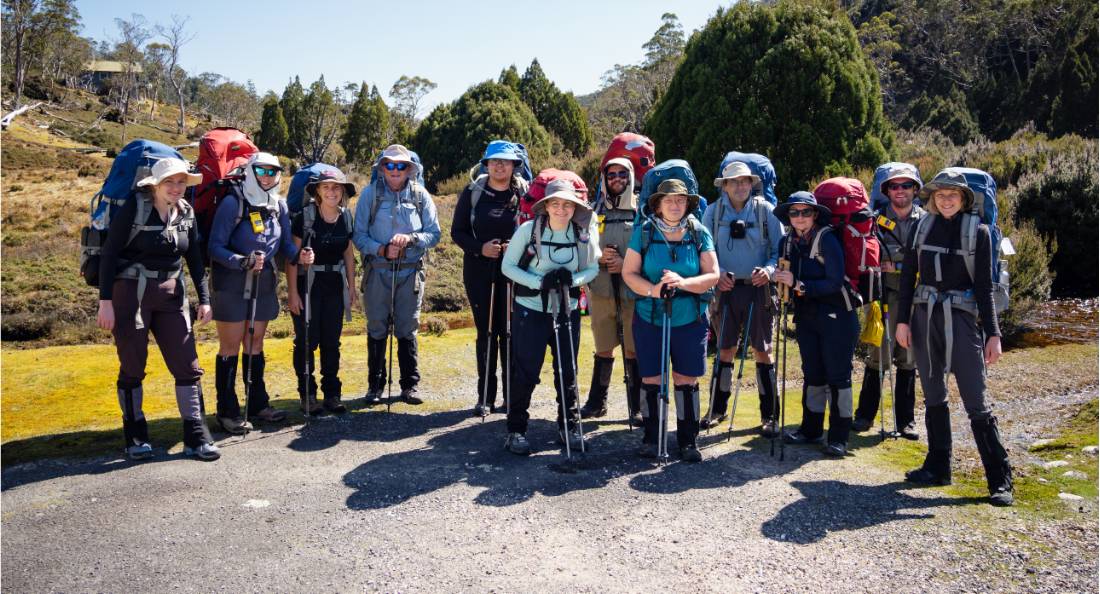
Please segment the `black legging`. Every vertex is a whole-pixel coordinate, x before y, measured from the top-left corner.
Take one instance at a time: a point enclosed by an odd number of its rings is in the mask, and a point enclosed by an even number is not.
[[[501,366],[507,361],[507,347],[505,337],[508,305],[507,300],[507,279],[499,270],[499,260],[493,261],[488,259],[467,254],[464,258],[463,279],[468,299],[471,305],[477,334],[476,342],[478,403],[488,380],[488,389],[485,405],[490,406],[496,402],[498,360]],[[489,335],[489,311],[494,274],[494,267],[497,268],[495,278],[495,295],[492,295],[493,307],[493,333]],[[489,360],[488,377],[485,377],[486,352],[492,352],[493,356]],[[509,382],[509,378],[505,377],[504,382]]]

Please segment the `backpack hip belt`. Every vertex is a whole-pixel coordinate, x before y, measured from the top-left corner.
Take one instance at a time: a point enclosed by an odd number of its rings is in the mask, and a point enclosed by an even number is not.
[[[378,270],[390,270],[393,266],[393,262],[383,259],[375,258],[370,263],[370,268]],[[415,262],[402,262],[397,265],[397,270],[417,269],[421,269],[423,265],[422,259]]]
[[[298,269],[298,277],[305,276],[306,288],[307,293],[311,292],[316,273],[321,272],[339,272],[342,282],[342,290],[345,319],[348,323],[352,321],[352,316],[350,304],[350,288],[348,282],[345,262],[342,260],[335,264],[323,265],[312,265],[304,270],[300,267]]]
[[[914,296],[914,304],[926,304],[926,350],[931,353],[931,329],[933,312],[937,304],[943,304],[945,355],[945,374],[950,374],[953,348],[953,310],[957,309],[970,314],[976,319],[978,315],[978,309],[977,302],[971,291],[959,291],[955,290],[941,291],[930,285],[921,284],[917,286]]]
[[[137,309],[135,315],[135,329],[141,330],[145,328],[141,314],[141,306],[143,298],[149,279],[160,281],[171,279],[177,279],[181,284],[181,288],[184,292],[185,305],[186,307],[186,287],[182,285],[183,281],[183,267],[168,271],[150,270],[140,263],[135,263],[128,266],[115,277],[119,279],[137,280]]]

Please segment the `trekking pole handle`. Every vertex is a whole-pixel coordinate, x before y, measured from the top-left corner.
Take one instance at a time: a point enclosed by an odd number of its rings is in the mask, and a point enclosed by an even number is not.
[[[790,287],[782,283],[778,283],[778,292],[780,301],[786,304],[789,300]],[[777,270],[784,271],[790,271],[790,261],[785,258],[779,258],[777,265]]]

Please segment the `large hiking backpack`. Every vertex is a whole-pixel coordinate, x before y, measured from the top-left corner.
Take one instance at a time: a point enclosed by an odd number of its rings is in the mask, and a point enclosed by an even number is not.
[[[961,236],[962,256],[969,275],[974,280],[976,255],[977,227],[979,223],[987,225],[990,233],[992,250],[992,274],[994,307],[997,314],[1008,308],[1010,297],[1010,281],[1007,263],[1002,257],[1015,254],[1010,242],[1006,241],[997,223],[998,211],[996,200],[996,183],[991,175],[979,169],[963,167],[951,167],[943,170],[962,174],[975,196],[974,204],[971,210],[963,214],[967,217],[961,226]],[[925,216],[918,225],[914,241],[914,248],[919,255],[931,226],[931,216]]]
[[[892,172],[900,170],[905,170],[911,173],[920,180],[919,170],[916,166],[908,163],[898,162],[890,162],[879,166],[875,171],[870,194],[871,196],[871,207],[874,212],[882,212],[889,204],[889,197],[882,193],[881,188],[882,184],[888,179],[887,177]],[[913,202],[917,206],[921,206],[918,190]]]
[[[547,168],[539,172],[529,186],[527,192],[520,201],[516,224],[521,224],[533,218],[532,209],[535,203],[544,198],[547,185],[551,182],[558,179],[567,179],[572,182],[579,198],[583,200],[588,200],[588,188],[584,181],[579,175],[572,171]]]
[[[200,234],[207,239],[219,201],[228,193],[232,173],[246,163],[259,149],[243,131],[228,127],[219,127],[206,132],[199,141],[199,154],[196,164],[196,169],[203,177],[202,182],[191,189],[190,200],[198,221]]]
[[[854,178],[834,177],[821,182],[813,191],[814,198],[832,211],[831,226],[841,241],[845,259],[845,277],[849,284],[866,302],[875,296],[869,295],[872,283],[870,276],[880,268],[880,246],[874,232],[874,216],[870,208],[865,188],[859,180]]]
[[[336,167],[328,164],[318,162],[301,167],[292,177],[286,198],[289,213],[292,216],[302,211],[305,205],[309,202],[309,198],[304,191],[307,184],[315,179],[320,172],[326,170],[337,169]]]
[[[643,178],[639,198],[639,206],[635,220],[636,227],[644,220],[649,218],[652,214],[649,210],[648,199],[654,193],[661,182],[670,179],[677,179],[684,182],[689,192],[695,195],[699,195],[699,185],[696,177],[687,161],[680,159],[671,159],[658,164],[647,172]],[[699,205],[692,214],[700,221],[707,206],[705,198],[700,197]]]
[[[768,157],[760,154],[731,151],[723,158],[719,170],[718,177],[722,177],[722,172],[731,162],[741,162],[748,166],[751,172],[761,179],[760,188],[754,188],[754,194],[759,193],[774,206],[777,205],[777,197],[775,193],[775,187],[777,180],[775,169]]]
[[[90,201],[90,224],[81,229],[80,247],[81,251],[80,272],[88,285],[98,286],[99,257],[106,238],[111,219],[121,206],[134,197],[137,182],[150,175],[152,165],[163,158],[184,159],[180,153],[167,145],[150,140],[138,139],[127,144],[118,154],[99,192]]]
[[[601,174],[609,161],[615,158],[627,158],[631,163],[634,170],[635,184],[640,186],[646,173],[655,166],[655,146],[652,140],[643,135],[629,132],[623,132],[614,136],[600,164]]]

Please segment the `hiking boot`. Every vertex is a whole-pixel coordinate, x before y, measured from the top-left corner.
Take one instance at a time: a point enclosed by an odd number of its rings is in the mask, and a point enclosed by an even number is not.
[[[489,410],[486,406],[479,403],[473,407],[472,416],[477,417],[485,417],[489,415]]]
[[[815,437],[807,436],[801,428],[791,431],[783,432],[783,439],[784,443],[795,445],[803,445],[820,444],[824,443],[824,435],[819,435]]]
[[[383,399],[382,396],[384,391],[380,388],[370,388],[364,397],[364,401],[368,406],[381,404]]]
[[[926,485],[951,485],[951,456],[952,444],[949,409],[946,403],[942,405],[927,407],[925,420],[929,443],[929,449],[924,462],[920,468],[910,471],[905,474],[906,481]]]
[[[399,399],[404,402],[411,405],[419,405],[423,403],[423,401],[418,395],[417,387],[403,388],[400,394]]]
[[[131,460],[137,461],[152,458],[154,454],[152,446],[146,442],[136,442],[125,449],[126,456]]]
[[[279,410],[269,406],[267,406],[252,416],[266,423],[275,423],[280,422],[286,419],[286,412]]]
[[[719,414],[715,417],[711,417],[711,413],[706,414],[700,422],[700,426],[704,429],[709,429],[717,426],[724,422],[727,418],[727,414]]]
[[[911,422],[900,428],[899,435],[903,438],[915,441],[919,439],[919,434],[916,429],[915,422]]]
[[[322,406],[316,399],[314,395],[312,395],[307,399],[300,397],[300,411],[304,414],[311,416],[319,416],[323,410]]]
[[[564,446],[566,442],[568,438],[568,445],[572,451],[580,451],[584,445],[585,441],[580,429],[579,425],[573,424],[573,426],[568,432],[563,428],[559,429],[558,439],[559,443]]]
[[[1002,507],[1010,506],[1014,505],[1014,497],[1012,491],[1002,487],[998,489],[990,495],[990,503],[995,506]]]
[[[492,405],[489,411],[494,414],[502,414],[507,415],[507,406],[503,402],[500,406]]]
[[[944,474],[938,474],[929,469],[929,461],[926,460],[925,465],[920,468],[909,471],[905,473],[905,480],[908,482],[927,485],[936,485],[943,486],[952,484],[950,473]]]
[[[872,427],[874,423],[873,419],[868,419],[860,417],[857,417],[853,420],[851,429],[855,432],[860,433],[868,430]]]
[[[990,503],[997,506],[1008,506],[1014,504],[1012,471],[1008,458],[1007,452],[1003,446],[996,418],[991,416],[987,418],[971,420],[971,425],[985,472],[990,498]]]
[[[658,444],[654,443],[642,443],[637,451],[637,455],[642,458],[653,459],[657,458],[658,454]]]
[[[766,438],[774,438],[779,436],[779,429],[777,421],[774,419],[768,418],[766,419],[762,419],[761,426],[759,431],[760,435]]]
[[[234,435],[243,435],[254,429],[251,423],[243,420],[241,417],[229,417],[217,416],[216,420],[220,427],[227,433]]]
[[[841,458],[847,455],[847,444],[842,442],[838,442],[834,443],[828,443],[822,448],[822,452],[826,455],[832,457]]]
[[[322,406],[324,410],[330,414],[342,414],[347,412],[346,406],[342,404],[340,396],[334,396],[332,397],[324,397]]]
[[[209,443],[203,443],[195,448],[184,446],[184,456],[191,457],[204,461],[211,461],[219,459],[221,454],[216,445]]]
[[[681,458],[684,462],[695,463],[702,461],[702,454],[695,445],[685,445],[687,446],[681,447],[679,451]]]
[[[524,434],[518,433],[509,433],[505,443],[505,449],[510,452],[517,455],[526,456],[531,453],[531,446]]]
[[[580,414],[582,419],[595,418],[601,418],[607,415],[606,401],[598,402],[598,403],[591,399],[580,409]]]

